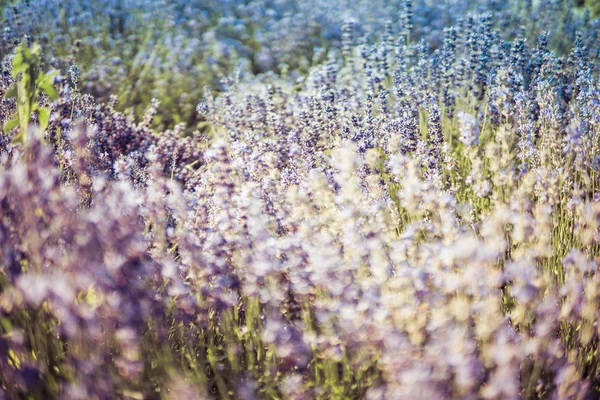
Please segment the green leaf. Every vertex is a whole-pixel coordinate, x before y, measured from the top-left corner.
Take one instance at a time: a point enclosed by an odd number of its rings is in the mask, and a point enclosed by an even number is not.
[[[40,84],[39,87],[41,89],[49,96],[51,100],[56,100],[59,96],[57,91],[49,80],[47,80]]]
[[[36,42],[33,45],[31,48],[30,53],[34,58],[39,58],[39,57],[41,54],[42,49],[40,44]]]
[[[23,61],[23,56],[21,52],[17,50],[17,54],[14,57],[12,61],[12,69],[11,73],[14,79],[15,77],[16,79],[17,73],[25,69],[27,66]]]
[[[55,77],[59,74],[59,71],[57,70],[51,70],[42,75],[42,79],[52,80]]]
[[[17,126],[18,126],[19,122],[19,119],[17,118],[10,120],[4,124],[4,125],[3,129],[4,133],[8,133]]]
[[[42,132],[45,131],[48,125],[50,114],[50,108],[44,107],[39,107],[37,111],[38,111],[38,116],[40,124],[40,128]]]
[[[59,94],[52,84],[53,79],[58,73],[58,71],[51,71],[45,74],[41,73],[39,67],[41,60],[41,46],[35,42],[31,48],[23,44],[18,47],[12,62],[12,74],[15,78],[20,77],[17,81],[7,92],[4,97],[13,97],[17,99],[17,109],[15,118],[7,122],[3,128],[5,132],[9,132],[16,127],[20,126],[20,132],[13,139],[13,143],[24,143],[27,130],[30,121],[31,113],[37,111],[39,121],[41,130],[44,131],[48,127],[51,110],[47,107],[39,107],[38,100],[40,95],[43,91],[49,96],[51,100],[56,100],[59,96]]]
[[[8,318],[4,318],[0,319],[0,325],[4,328],[6,332],[11,332],[12,328],[12,324],[10,319]]]
[[[6,92],[4,97],[7,98],[16,98],[17,96],[17,85],[15,85],[13,84]]]
[[[12,142],[12,143],[17,144],[23,144],[25,136],[23,131],[21,131],[17,136],[13,137]]]

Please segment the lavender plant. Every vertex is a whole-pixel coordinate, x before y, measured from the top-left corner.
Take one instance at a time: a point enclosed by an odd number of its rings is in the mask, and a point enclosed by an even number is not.
[[[317,8],[316,2],[109,2],[107,14],[95,14],[100,2],[20,2],[6,7],[0,94],[0,120],[4,125],[20,112],[21,127],[0,135],[0,398],[106,399],[110,398],[337,399],[592,399],[600,395],[600,307],[600,152],[597,20],[570,1],[451,1],[333,2]],[[29,113],[9,93],[52,65],[62,72],[41,82],[55,97],[25,91]],[[24,34],[42,43],[37,59],[19,74],[19,57],[30,47],[13,45]],[[99,70],[109,75],[123,68],[106,87],[93,76]],[[45,42],[39,21],[49,18],[54,22]],[[167,117],[164,110],[176,110],[193,118]],[[148,34],[141,22],[146,17],[155,30]],[[165,20],[149,16],[161,8]],[[120,45],[121,62],[111,58]],[[71,40],[82,40],[71,53]],[[28,132],[26,141],[12,140]]]

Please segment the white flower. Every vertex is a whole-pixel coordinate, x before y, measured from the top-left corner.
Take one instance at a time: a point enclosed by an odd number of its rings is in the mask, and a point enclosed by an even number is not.
[[[469,146],[473,146],[479,144],[479,139],[480,129],[479,124],[476,118],[472,115],[460,111],[457,115],[459,122],[459,130],[461,134],[460,140],[464,145]]]

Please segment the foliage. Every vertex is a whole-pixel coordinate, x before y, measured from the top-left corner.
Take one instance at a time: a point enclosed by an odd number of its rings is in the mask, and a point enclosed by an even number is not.
[[[599,13],[600,15],[600,1],[596,0],[585,0],[585,4],[590,10],[593,16],[598,16]]]
[[[15,117],[4,124],[4,132],[8,134],[14,127],[19,127],[19,134],[13,138],[13,142],[18,143],[22,143],[25,139],[32,113],[36,113],[42,133],[48,125],[51,110],[49,106],[40,106],[41,94],[47,95],[50,100],[57,100],[58,94],[52,85],[52,79],[58,72],[43,73],[39,71],[41,48],[37,43],[30,47],[24,44],[17,48],[16,53],[12,60],[12,75],[15,80],[13,87],[6,92],[5,96],[9,98],[12,97],[16,98],[16,113]]]

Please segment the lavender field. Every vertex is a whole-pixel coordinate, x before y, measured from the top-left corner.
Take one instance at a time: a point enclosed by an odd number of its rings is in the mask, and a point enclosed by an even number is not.
[[[291,399],[433,400],[438,399],[600,399],[600,1],[550,0],[21,0],[3,0],[0,41],[0,399]]]

